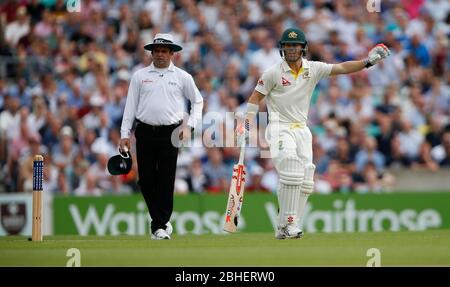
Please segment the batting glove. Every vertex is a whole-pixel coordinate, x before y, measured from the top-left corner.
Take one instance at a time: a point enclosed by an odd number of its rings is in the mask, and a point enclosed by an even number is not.
[[[244,122],[243,123],[239,123],[236,129],[237,143],[239,147],[249,142],[250,120],[251,120],[255,117],[257,113],[259,108],[259,104],[247,103],[247,109]]]
[[[240,148],[241,145],[242,147],[243,141],[248,142],[249,140],[249,132],[250,126],[248,118],[247,120],[246,118],[245,122],[238,125],[235,131],[237,138],[237,144]]]
[[[370,50],[368,56],[365,60],[366,64],[365,67],[368,68],[372,66],[377,64],[377,63],[391,54],[390,50],[383,44],[378,44]]]

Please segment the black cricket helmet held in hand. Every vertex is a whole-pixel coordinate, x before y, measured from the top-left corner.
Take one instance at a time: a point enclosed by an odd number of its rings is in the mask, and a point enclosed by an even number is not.
[[[109,159],[107,168],[108,168],[109,173],[112,175],[117,175],[128,174],[130,171],[132,167],[132,160],[130,152],[123,152],[119,151],[119,154],[114,156]]]

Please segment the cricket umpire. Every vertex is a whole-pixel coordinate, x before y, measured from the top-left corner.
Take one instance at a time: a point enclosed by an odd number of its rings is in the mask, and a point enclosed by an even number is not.
[[[133,124],[136,120],[135,136],[136,140],[136,153],[138,165],[139,185],[152,219],[151,224],[152,239],[170,239],[172,227],[169,221],[173,210],[173,194],[178,152],[178,140],[190,139],[191,133],[197,122],[201,121],[203,105],[203,99],[191,75],[172,64],[172,58],[175,52],[181,51],[182,47],[174,43],[172,35],[168,34],[156,34],[153,42],[145,45],[144,49],[151,51],[153,60],[151,65],[135,72],[130,82],[121,128],[120,151],[131,151],[130,137]],[[183,123],[183,117],[186,105],[186,98],[190,101],[191,110],[188,120]]]

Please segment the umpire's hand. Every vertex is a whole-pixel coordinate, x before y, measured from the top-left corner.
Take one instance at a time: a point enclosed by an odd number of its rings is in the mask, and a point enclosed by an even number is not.
[[[190,140],[191,138],[191,128],[189,126],[185,126],[180,130],[179,134],[179,138],[181,141]]]
[[[119,146],[119,150],[122,152],[129,152],[131,150],[130,139],[128,138],[122,138],[120,141]]]

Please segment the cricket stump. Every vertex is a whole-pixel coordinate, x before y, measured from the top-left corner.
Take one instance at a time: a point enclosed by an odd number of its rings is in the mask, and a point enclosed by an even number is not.
[[[32,204],[33,204],[32,209],[32,214],[33,218],[32,223],[32,241],[43,241],[42,228],[42,216],[43,194],[43,168],[44,164],[42,155],[35,155],[33,163],[33,181]]]

